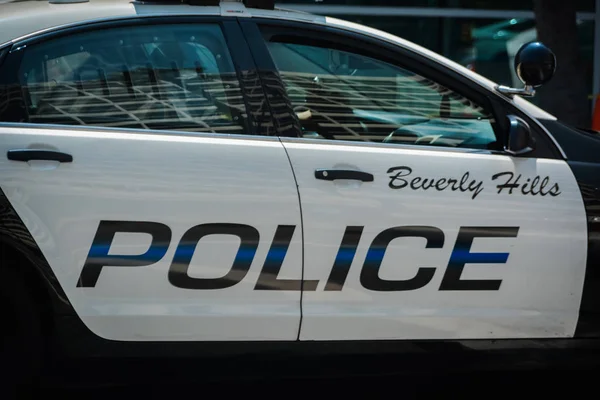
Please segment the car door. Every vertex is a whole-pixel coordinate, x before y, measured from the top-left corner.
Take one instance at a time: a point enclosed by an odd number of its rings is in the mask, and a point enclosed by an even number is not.
[[[282,137],[297,179],[303,214],[304,256],[304,286],[300,340],[439,339],[572,337],[577,321],[585,270],[586,224],[581,194],[571,170],[532,120],[456,73],[439,69],[433,61],[406,50],[335,29],[262,20],[259,28],[300,124],[297,137]],[[504,151],[508,123],[516,123],[536,136],[536,150],[516,157]]]
[[[44,256],[78,316],[93,333],[106,339],[131,341],[296,340],[300,317],[301,238],[299,202],[291,168],[282,144],[260,124],[257,104],[263,103],[261,86],[252,81],[252,61],[235,19],[162,17],[104,23],[63,30],[14,45],[2,68],[4,98],[0,128],[0,186]]]

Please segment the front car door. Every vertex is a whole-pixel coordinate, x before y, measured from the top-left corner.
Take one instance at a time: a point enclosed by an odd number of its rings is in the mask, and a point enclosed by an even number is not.
[[[467,81],[438,69],[433,61],[337,29],[262,20],[259,29],[274,64],[263,62],[262,69],[277,68],[299,122],[296,137],[282,137],[299,186],[303,214],[304,260],[303,317],[300,338],[306,340],[524,338],[571,337],[576,327],[585,271],[586,221],[581,195],[572,171],[541,130],[529,119],[530,128],[537,139],[537,150],[519,158],[504,152],[508,116],[528,119]],[[257,51],[264,51],[257,39]]]
[[[132,341],[245,340],[296,340],[300,317],[301,240],[299,203],[292,171],[283,146],[253,116],[261,114],[252,108],[261,101],[261,86],[251,79],[251,58],[235,19],[167,17],[104,23],[51,33],[14,45],[3,65],[2,122],[0,126],[0,187],[36,243],[78,316],[93,333],[107,339]]]

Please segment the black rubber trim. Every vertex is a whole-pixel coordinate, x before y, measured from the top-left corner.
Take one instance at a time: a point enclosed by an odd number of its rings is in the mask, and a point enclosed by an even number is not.
[[[27,121],[27,117],[25,95],[19,83],[18,71],[21,64],[23,53],[22,51],[11,52],[9,48],[5,55],[3,62],[0,66],[0,121],[5,122],[20,122]]]
[[[239,22],[257,68],[258,76],[262,84],[267,99],[265,108],[265,112],[269,113],[270,120],[273,125],[277,135],[281,137],[302,137],[302,132],[301,125],[288,97],[285,87],[273,62],[260,31],[255,23],[247,19],[239,19]]]
[[[221,21],[225,39],[235,67],[237,76],[243,96],[247,114],[246,120],[247,134],[267,136],[272,136],[275,134],[269,127],[269,121],[265,122],[265,114],[264,109],[266,106],[265,94],[258,78],[255,65],[239,24],[233,19],[229,19]]]
[[[26,162],[34,160],[38,160],[55,161],[63,163],[71,163],[73,159],[72,155],[58,151],[38,149],[16,149],[7,151],[7,159],[14,161]]]
[[[238,22],[233,20],[225,20],[223,24],[225,31],[226,40],[231,52],[233,61],[235,65],[249,115],[249,119],[252,121],[254,134],[262,136],[277,136],[277,132],[274,128],[272,118],[272,114],[267,101],[263,83],[258,74],[256,66],[244,34]]]
[[[4,60],[9,51],[10,47],[11,46],[5,46],[1,48],[0,49],[0,67],[1,67]]]

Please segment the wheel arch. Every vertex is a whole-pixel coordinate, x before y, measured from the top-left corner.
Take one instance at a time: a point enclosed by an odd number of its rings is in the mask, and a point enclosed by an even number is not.
[[[25,254],[20,251],[4,237],[0,236],[0,266],[4,269],[10,269],[14,271],[27,287],[31,289],[31,294],[37,306],[37,310],[41,319],[44,332],[51,332],[54,324],[53,318],[54,308],[50,292],[47,284],[44,279]]]
[[[37,244],[1,189],[0,190],[0,268],[11,268],[15,269],[31,289],[32,293],[44,316],[45,327],[52,328],[56,315],[75,315],[74,310],[58,280]]]

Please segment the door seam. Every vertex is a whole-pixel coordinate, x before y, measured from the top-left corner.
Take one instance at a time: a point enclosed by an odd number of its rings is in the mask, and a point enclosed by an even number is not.
[[[281,144],[284,150],[290,166],[294,180],[297,192],[300,216],[301,246],[301,274],[300,297],[300,316],[298,332],[297,336],[296,341],[300,341],[300,335],[302,327],[303,319],[303,305],[304,285],[305,281],[304,276],[305,267],[304,264],[305,258],[304,254],[305,250],[304,231],[304,226],[302,205],[300,192],[298,183],[296,175],[287,149],[279,136],[278,137],[279,141]]]

